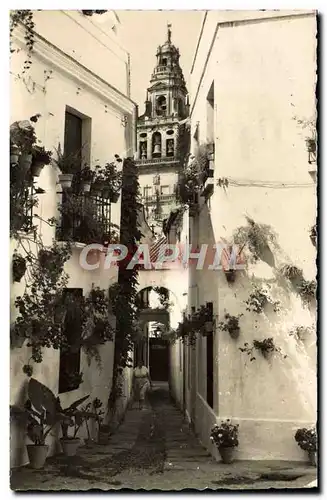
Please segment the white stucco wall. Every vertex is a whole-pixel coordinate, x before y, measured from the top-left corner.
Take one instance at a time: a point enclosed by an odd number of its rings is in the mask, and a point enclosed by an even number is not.
[[[11,64],[11,123],[17,120],[25,120],[36,114],[42,115],[35,127],[37,137],[47,149],[53,150],[60,142],[63,146],[65,110],[67,105],[91,120],[91,135],[86,145],[90,158],[91,166],[113,160],[114,154],[118,153],[123,157],[134,154],[135,109],[134,103],[94,75],[90,75],[88,69],[95,72],[99,71],[99,76],[126,93],[127,78],[126,67],[126,55],[117,45],[115,54],[97,39],[89,36],[81,25],[90,23],[77,13],[64,13],[60,11],[42,11],[35,14],[37,32],[50,40],[51,44],[36,35],[31,69],[22,75],[22,64],[26,57],[22,41],[23,31],[16,29],[14,47],[18,47],[21,52],[13,54]],[[106,409],[111,386],[114,346],[114,341],[99,347],[103,366],[100,371],[93,360],[90,367],[82,350],[80,370],[83,374],[83,382],[77,390],[60,395],[64,407],[86,394],[90,394],[90,401],[98,396]],[[107,290],[117,279],[117,266],[107,270],[88,271],[81,268],[79,261],[81,246],[74,248],[72,256],[65,266],[70,277],[68,287],[83,288],[84,295],[88,293],[93,284]],[[35,184],[47,192],[39,197],[39,206],[36,211],[44,220],[56,215],[57,203],[60,199],[56,167],[46,165]],[[23,347],[11,349],[11,404],[23,403],[26,396],[27,377],[21,370],[30,357],[30,349]],[[43,363],[33,365],[33,376],[50,388],[54,393],[58,395],[59,351],[45,349]],[[11,465],[17,466],[28,462],[23,433],[13,424],[11,435]],[[45,245],[50,245],[55,233],[46,223],[40,223],[39,232]],[[24,277],[21,283],[11,285],[12,322],[16,314],[13,304],[16,296],[24,292]],[[117,204],[112,205],[111,222],[120,225],[120,199]],[[49,437],[50,453],[54,452],[56,445],[56,437]],[[109,71],[105,74],[91,63],[98,63]],[[71,59],[62,54],[60,50],[70,54]],[[125,393],[129,393],[129,384],[127,380]],[[127,119],[127,126],[122,122],[125,115]],[[111,49],[116,44],[112,38]],[[12,251],[17,246],[13,240]],[[78,17],[79,24],[73,20]],[[88,67],[83,68],[78,63]]]
[[[206,98],[213,81],[215,97],[215,179],[227,177],[231,180],[227,189],[216,186],[207,208],[203,207],[196,225],[195,243],[231,241],[235,229],[246,224],[245,215],[252,217],[256,222],[269,225],[277,232],[280,251],[274,253],[277,270],[283,263],[291,263],[303,269],[305,279],[314,279],[316,275],[316,253],[308,235],[316,217],[316,185],[310,174],[304,137],[306,133],[296,122],[295,117],[309,119],[315,114],[316,46],[316,23],[314,15],[299,13],[283,19],[275,12],[270,14],[266,11],[263,20],[242,22],[251,15],[233,12],[233,19],[219,26],[210,55],[209,50],[220,14],[210,11],[192,74],[192,128],[200,121],[200,142],[206,139]],[[222,271],[199,271],[191,278],[198,287],[198,298],[190,294],[191,306],[213,301],[218,320],[222,320],[226,311],[231,314],[244,313],[240,321],[241,335],[237,341],[231,339],[227,333],[216,330],[214,342],[214,410],[206,404],[206,338],[199,339],[197,349],[197,386],[195,426],[204,444],[216,455],[209,439],[211,425],[219,418],[231,418],[240,424],[240,445],[236,453],[239,458],[265,459],[272,458],[304,460],[305,456],[293,438],[297,427],[314,424],[316,420],[316,358],[315,335],[303,343],[288,335],[293,325],[308,325],[315,322],[315,312],[302,306],[301,301],[285,283],[276,283],[277,271],[262,262],[248,270],[247,277],[239,275],[235,283],[228,285]],[[267,318],[245,311],[244,301],[248,298],[251,287],[249,279],[271,281],[274,292],[282,304],[282,312],[269,314]],[[237,348],[254,339],[263,339],[271,336],[286,355],[286,360],[276,354],[270,362],[259,356],[253,363]],[[261,182],[261,187],[254,186],[253,181]]]

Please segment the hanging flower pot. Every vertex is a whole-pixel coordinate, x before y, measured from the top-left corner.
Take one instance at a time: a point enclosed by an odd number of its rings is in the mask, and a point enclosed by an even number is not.
[[[20,153],[20,149],[16,145],[12,145],[14,146],[11,146],[10,155],[10,164],[17,164],[19,160]]]
[[[73,178],[73,174],[59,174],[59,182],[61,185],[63,189],[68,189],[71,187]]]
[[[41,172],[45,165],[46,164],[38,163],[32,163],[31,170],[32,176],[35,177],[39,177]]]
[[[40,174],[45,165],[46,165],[50,164],[52,156],[52,152],[50,151],[46,151],[44,147],[45,146],[34,146],[32,152],[32,166],[31,171],[33,176],[38,178]]]
[[[226,447],[220,446],[218,449],[223,463],[228,464],[229,464],[233,463],[234,459],[234,448],[230,446],[231,447]]]
[[[19,163],[19,164],[21,168],[24,172],[26,172],[30,169],[32,162],[32,154],[28,154],[24,153],[20,156]]]
[[[30,463],[30,467],[34,469],[39,469],[43,468],[44,465],[47,457],[49,446],[47,445],[41,445],[29,444],[31,445],[27,445],[27,451]]]
[[[233,339],[237,339],[239,337],[240,333],[240,327],[235,327],[237,328],[230,329],[229,332],[231,338]]]
[[[236,273],[234,269],[230,269],[232,270],[226,270],[225,273],[226,278],[227,282],[235,282],[236,277]]]
[[[20,255],[16,253],[13,256],[13,262],[12,266],[13,278],[14,282],[20,282],[26,271],[26,260]]]
[[[270,360],[271,359],[273,354],[273,350],[262,350],[262,354],[263,356],[266,360]]]

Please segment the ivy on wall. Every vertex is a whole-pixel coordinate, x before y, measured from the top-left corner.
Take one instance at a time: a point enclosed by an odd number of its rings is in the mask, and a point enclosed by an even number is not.
[[[133,342],[137,335],[136,327],[137,313],[136,301],[138,280],[138,270],[136,265],[133,269],[126,269],[131,257],[128,256],[119,264],[118,283],[112,286],[109,291],[112,304],[113,312],[116,317],[116,330],[114,360],[113,379],[111,392],[109,398],[109,408],[113,409],[117,399],[121,393],[120,380],[120,376],[124,368],[130,365],[129,353],[133,347]],[[140,241],[142,235],[139,229],[138,222],[138,214],[140,206],[139,195],[139,185],[137,169],[134,162],[131,158],[125,158],[123,165],[122,190],[122,203],[120,229],[120,242],[129,249],[129,255],[133,255],[138,241]]]
[[[10,13],[10,42],[12,41],[12,37],[13,33],[17,26],[23,25],[25,32],[24,36],[27,53],[27,58],[24,62],[23,69],[22,73],[24,74],[30,67],[32,63],[32,54],[34,46],[35,41],[34,36],[34,29],[35,25],[33,15],[33,10],[15,10]],[[10,52],[14,54],[15,50],[10,46]]]

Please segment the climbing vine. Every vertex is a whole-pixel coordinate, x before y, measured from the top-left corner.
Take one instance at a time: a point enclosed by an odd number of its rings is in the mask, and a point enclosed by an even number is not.
[[[109,399],[109,408],[114,409],[115,403],[121,392],[120,381],[120,377],[125,367],[130,365],[131,360],[129,356],[129,353],[133,347],[133,342],[137,335],[136,323],[137,317],[137,309],[135,303],[137,294],[138,272],[136,265],[133,269],[126,269],[131,257],[128,256],[120,262],[118,276],[118,283],[112,286],[109,290],[113,313],[116,317],[116,328],[114,362],[112,387]],[[133,254],[137,244],[142,235],[139,229],[138,222],[138,213],[140,205],[139,200],[139,186],[138,175],[134,161],[130,158],[126,158],[123,164],[122,187],[122,204],[120,228],[120,242],[128,248],[130,254]]]
[[[34,29],[35,25],[33,17],[33,10],[15,10],[10,13],[10,43],[12,40],[12,36],[14,31],[19,24],[23,24],[25,32],[24,36],[27,53],[27,57],[24,62],[23,69],[22,73],[24,74],[31,67],[32,61],[32,55],[35,41],[34,36]],[[14,54],[15,50],[10,46],[10,52]]]
[[[58,349],[65,344],[62,327],[65,312],[64,291],[68,282],[68,276],[64,269],[64,264],[71,256],[71,248],[69,244],[60,247],[55,241],[51,247],[45,247],[40,241],[37,253],[25,249],[25,260],[27,264],[26,270],[28,277],[23,295],[16,297],[15,304],[19,314],[15,321],[13,329],[16,337],[28,340],[27,346],[32,348],[31,360],[39,364],[43,359],[42,351],[43,347]]]

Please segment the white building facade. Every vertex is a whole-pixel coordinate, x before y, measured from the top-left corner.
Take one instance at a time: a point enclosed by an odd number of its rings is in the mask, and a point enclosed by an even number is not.
[[[135,156],[137,107],[129,97],[130,84],[129,55],[121,46],[119,34],[119,19],[113,10],[99,16],[88,16],[79,11],[34,11],[33,16],[34,24],[34,43],[29,70],[23,71],[25,60],[29,58],[26,46],[24,26],[18,24],[12,35],[11,78],[11,123],[39,115],[35,128],[37,138],[47,150],[55,151],[59,144],[64,148],[70,133],[82,146],[82,161],[92,167],[113,161],[116,153],[122,158]],[[59,396],[64,407],[81,397],[90,393],[90,399],[99,398],[106,412],[111,385],[114,348],[114,340],[98,347],[103,364],[101,370],[93,359],[89,365],[84,352],[80,352],[80,370],[83,374],[83,382],[74,390],[59,393],[60,350],[44,349],[43,363],[33,363],[33,377],[43,383]],[[118,269],[114,266],[104,272],[102,268],[92,271],[83,269],[80,264],[80,253],[86,244],[75,239],[72,256],[64,267],[69,276],[68,288],[78,288],[84,296],[91,290],[92,286],[108,291],[109,287],[117,281]],[[41,187],[44,193],[39,195],[37,214],[44,220],[57,216],[57,204],[61,201],[62,191],[58,182],[59,169],[52,165],[46,165],[35,182],[35,188]],[[30,360],[31,352],[26,343],[11,349],[11,404],[22,404],[26,397],[27,376],[21,369]],[[11,456],[12,466],[24,465],[28,461],[22,431],[13,424],[11,432]],[[38,226],[38,234],[45,245],[50,245],[56,236],[55,229],[36,219],[32,222]],[[25,283],[23,278],[20,283],[13,283],[11,289],[11,322],[15,321],[17,314],[14,303],[16,297],[24,293]],[[110,205],[110,223],[120,225],[121,199]],[[49,437],[50,454],[55,451],[55,437]],[[17,247],[17,240],[11,240],[12,251]]]
[[[178,355],[173,369],[175,384],[185,387],[184,410],[204,445],[218,458],[218,451],[209,439],[212,424],[228,418],[239,425],[239,445],[235,456],[240,459],[267,459],[306,460],[305,455],[294,440],[296,428],[313,426],[317,421],[316,348],[316,307],[314,299],[308,305],[281,272],[286,265],[300,268],[306,284],[316,279],[316,250],[309,235],[316,222],[316,171],[315,152],[308,152],[306,139],[314,139],[316,115],[316,14],[311,11],[210,11],[205,14],[191,73],[191,97],[192,153],[203,143],[214,143],[214,187],[210,198],[200,197],[198,214],[190,218],[190,240],[194,246],[211,245],[221,242],[230,245],[238,242],[236,235],[239,229],[248,228],[252,221],[263,230],[273,257],[264,261],[261,257],[253,263],[250,238],[244,240],[245,268],[234,272],[234,282],[229,281],[224,269],[216,270],[189,270],[189,311],[209,302],[213,304],[215,327],[213,335],[198,336],[195,348],[188,347],[182,371],[178,372]],[[278,311],[249,312],[246,302],[256,287],[269,289],[269,295],[279,302]],[[277,350],[268,361],[255,347],[250,357],[244,349],[244,343],[253,348],[253,340],[261,341],[272,338]],[[225,321],[225,314],[234,316],[243,315],[239,318],[240,336],[235,340],[218,324]],[[293,333],[307,331],[305,338]],[[274,233],[276,239],[269,240],[270,231]]]

